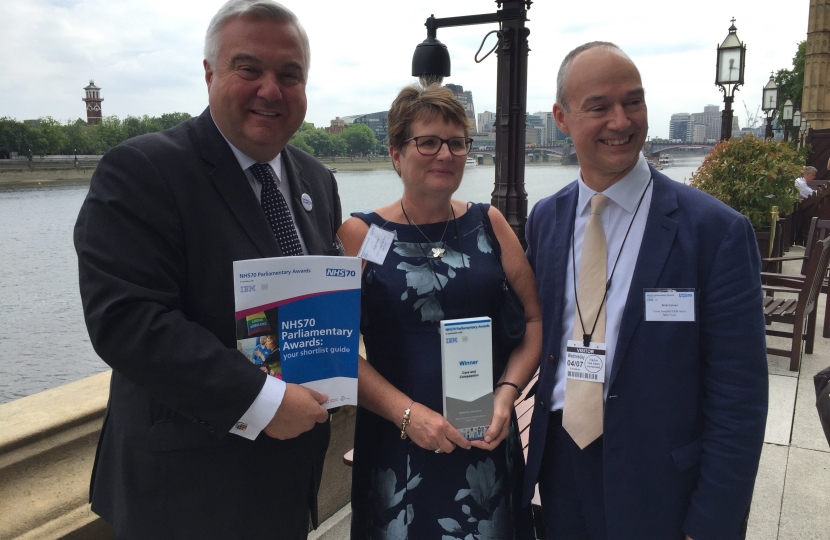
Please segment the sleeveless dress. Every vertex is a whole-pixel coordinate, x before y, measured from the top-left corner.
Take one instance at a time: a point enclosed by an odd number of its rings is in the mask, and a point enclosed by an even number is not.
[[[483,226],[481,207],[472,204],[464,215],[453,221],[418,226],[423,233],[414,226],[388,222],[375,213],[352,213],[362,221],[395,233],[395,239],[382,265],[367,262],[362,277],[362,308],[361,325],[368,362],[390,383],[416,402],[442,413],[442,386],[439,320],[493,315],[498,308],[504,274]],[[456,449],[447,455],[420,448],[408,438],[402,441],[399,426],[359,406],[356,419],[352,490],[352,540],[500,540],[534,538],[530,509],[521,509],[521,491],[524,463],[514,417],[509,437],[494,451]],[[433,248],[424,235],[446,250],[443,258],[431,258],[434,274],[425,256]],[[438,242],[446,228],[444,242]]]

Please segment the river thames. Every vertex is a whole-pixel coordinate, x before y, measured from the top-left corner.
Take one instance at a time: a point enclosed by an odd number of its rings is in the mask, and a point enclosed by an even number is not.
[[[0,188],[0,340],[0,404],[83,378],[109,369],[92,350],[83,319],[78,284],[77,262],[72,241],[72,232],[79,209],[88,190],[88,183],[20,188]],[[336,173],[345,217],[351,212],[379,207],[400,198],[400,181],[391,169],[364,172],[345,171]],[[536,163],[525,168],[528,209],[541,199],[556,192],[576,178],[578,167]],[[467,169],[461,186],[454,197],[476,202],[489,202],[493,186],[494,166],[480,166]],[[675,163],[661,172],[677,181],[687,181],[704,157],[697,155],[688,157],[675,157]]]

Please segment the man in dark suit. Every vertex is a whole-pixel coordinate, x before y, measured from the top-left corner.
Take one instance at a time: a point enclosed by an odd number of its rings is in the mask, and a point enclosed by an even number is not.
[[[213,18],[206,37],[204,66],[210,105],[201,115],[164,132],[132,139],[108,152],[100,162],[76,224],[75,243],[79,259],[81,294],[91,340],[97,353],[113,368],[110,396],[91,482],[92,509],[112,524],[118,539],[245,538],[306,539],[310,514],[316,525],[316,497],[330,431],[324,395],[267,376],[236,349],[232,263],[237,260],[288,255],[338,255],[336,232],[342,221],[336,180],[317,160],[286,144],[304,120],[306,109],[305,87],[309,61],[307,37],[292,12],[269,0],[230,0]]]
[[[644,90],[635,64],[613,44],[593,41],[574,50],[565,59],[559,72],[554,116],[560,129],[572,138],[581,169],[578,180],[535,206],[527,222],[528,257],[535,271],[543,312],[544,340],[540,379],[531,428],[524,501],[528,502],[538,481],[548,539],[679,540],[738,539],[747,516],[764,435],[767,404],[767,372],[758,249],[748,220],[712,197],[672,180],[649,167],[641,153],[648,127]],[[584,287],[580,280],[594,280],[594,287]]]

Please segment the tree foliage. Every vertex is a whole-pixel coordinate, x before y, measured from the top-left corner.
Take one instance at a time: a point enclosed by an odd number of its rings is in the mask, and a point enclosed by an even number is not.
[[[0,149],[28,156],[61,154],[65,155],[80,154],[100,155],[129,138],[170,128],[189,118],[189,113],[176,112],[163,114],[159,117],[144,116],[136,117],[129,116],[122,121],[116,116],[103,117],[100,124],[90,126],[83,120],[67,121],[63,124],[50,117],[44,117],[33,123],[21,122],[8,117],[0,118]]]
[[[348,125],[341,135],[346,142],[350,154],[366,154],[371,153],[377,148],[377,139],[373,131],[368,125],[360,123]]]
[[[771,140],[763,140],[750,135],[745,137],[721,142],[714,147],[701,166],[692,176],[691,185],[712,195],[744,215],[749,219],[756,230],[764,229],[770,225],[770,212],[773,206],[777,206],[780,214],[790,214],[799,197],[794,182],[801,174],[809,147],[797,150],[789,143]]]
[[[347,126],[341,134],[331,134],[323,128],[315,128],[313,124],[304,122],[300,129],[296,132],[289,142],[293,145],[317,157],[328,156],[363,155],[379,152],[385,154],[387,150],[384,145],[379,145],[372,129],[364,124],[354,124]]]

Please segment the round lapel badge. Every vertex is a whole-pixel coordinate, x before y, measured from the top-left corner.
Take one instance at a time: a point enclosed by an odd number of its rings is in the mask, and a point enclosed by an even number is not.
[[[301,201],[303,206],[306,211],[311,211],[313,206],[311,197],[307,194],[303,193],[301,197]]]

